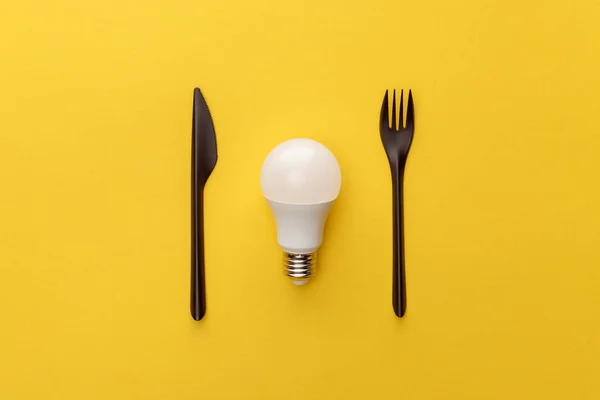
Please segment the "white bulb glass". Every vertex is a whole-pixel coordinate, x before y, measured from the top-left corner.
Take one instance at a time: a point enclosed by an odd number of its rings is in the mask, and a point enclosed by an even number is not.
[[[296,285],[304,285],[315,272],[317,249],[322,245],[323,230],[329,211],[341,188],[341,171],[335,156],[323,145],[313,140],[301,138],[289,140],[280,144],[271,151],[265,160],[261,172],[261,188],[275,218],[278,242],[284,253],[284,271]]]

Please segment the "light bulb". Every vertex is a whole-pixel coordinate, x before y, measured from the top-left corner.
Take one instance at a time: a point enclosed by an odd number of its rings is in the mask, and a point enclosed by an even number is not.
[[[262,191],[272,211],[276,224],[278,243],[283,251],[284,273],[297,285],[305,285],[316,271],[317,251],[322,243],[324,225],[330,209],[340,190],[341,184],[341,171],[335,156],[323,145],[311,139],[293,139],[282,143],[273,149],[266,158],[263,165],[260,178]]]

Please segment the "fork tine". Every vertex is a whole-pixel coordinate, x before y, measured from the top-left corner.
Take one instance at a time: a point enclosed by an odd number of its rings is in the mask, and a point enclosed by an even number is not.
[[[399,129],[403,129],[404,127],[404,121],[403,114],[404,110],[403,103],[403,88],[400,93],[399,115]]]
[[[380,129],[382,130],[384,129],[389,130],[389,112],[388,107],[389,109],[388,98],[388,90],[386,90],[382,105],[380,116]]]
[[[407,115],[406,120],[407,118],[406,128],[410,130],[414,130],[414,108],[412,95],[412,91],[410,89],[409,91],[408,100],[407,111]]]
[[[396,92],[395,88],[393,92],[392,111],[392,115],[391,128],[392,130],[396,130]],[[400,116],[401,114],[401,109],[400,111]]]

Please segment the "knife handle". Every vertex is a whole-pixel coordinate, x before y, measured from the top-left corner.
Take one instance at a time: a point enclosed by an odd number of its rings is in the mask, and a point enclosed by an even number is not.
[[[204,237],[203,214],[203,187],[198,187],[193,181],[192,186],[192,236],[191,285],[191,313],[194,320],[198,321],[202,319],[205,314],[206,310],[205,277]],[[193,173],[192,179],[195,179],[195,174]]]
[[[403,198],[403,189],[404,165],[395,165],[392,169],[393,203],[393,276],[392,299],[393,308],[395,313],[398,317],[403,317],[406,311],[406,289],[405,270],[404,255]]]

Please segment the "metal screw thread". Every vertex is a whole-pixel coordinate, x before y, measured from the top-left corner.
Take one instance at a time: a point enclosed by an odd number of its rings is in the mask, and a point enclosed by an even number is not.
[[[294,281],[308,281],[316,271],[317,256],[317,252],[303,254],[299,254],[284,252],[283,258],[284,270],[285,275],[289,277]]]

